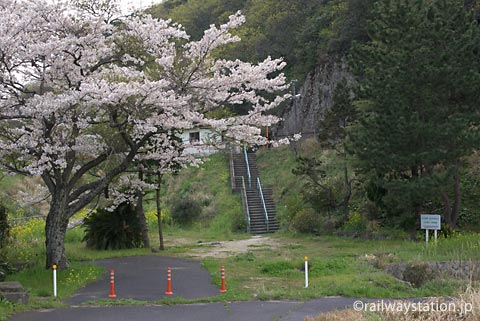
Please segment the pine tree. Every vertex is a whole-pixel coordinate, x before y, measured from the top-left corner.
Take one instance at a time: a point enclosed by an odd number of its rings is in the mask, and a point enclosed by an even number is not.
[[[445,223],[455,228],[460,205],[459,172],[463,157],[470,154],[473,149],[478,146],[478,103],[480,96],[480,27],[472,15],[459,0],[382,0],[377,3],[369,28],[371,42],[354,47],[351,62],[356,76],[361,84],[357,94],[357,104],[360,108],[359,122],[350,131],[349,147],[358,159],[359,169],[371,179],[378,187],[386,190],[383,204],[390,204],[389,212],[408,213],[411,220],[417,219],[420,212],[432,209],[432,202],[443,201]],[[448,199],[453,193],[454,197],[453,205]]]

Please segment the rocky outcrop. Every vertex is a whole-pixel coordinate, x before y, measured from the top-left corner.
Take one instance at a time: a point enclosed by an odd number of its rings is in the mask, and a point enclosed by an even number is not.
[[[346,61],[331,61],[319,66],[307,76],[302,87],[298,89],[296,93],[298,97],[293,97],[289,107],[284,112],[282,116],[283,120],[274,130],[274,135],[279,138],[301,132],[303,136],[310,137],[317,134],[319,121],[323,119],[326,111],[332,107],[334,91],[338,83],[344,78],[350,83],[354,77],[348,72]]]

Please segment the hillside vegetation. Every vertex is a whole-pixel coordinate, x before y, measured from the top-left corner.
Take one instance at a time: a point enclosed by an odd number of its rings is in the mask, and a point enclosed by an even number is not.
[[[234,232],[244,231],[246,228],[241,201],[240,194],[232,194],[231,189],[228,154],[218,153],[204,159],[204,163],[198,167],[189,167],[183,170],[177,175],[173,175],[167,178],[164,189],[165,191],[164,197],[165,205],[169,210],[174,220],[188,223],[184,225],[210,230],[212,234],[228,235]],[[195,211],[188,210],[195,207]]]
[[[338,233],[344,235],[363,235],[371,237],[382,237],[387,234],[402,237],[408,237],[405,223],[401,217],[389,217],[370,200],[360,176],[355,174],[352,163],[355,163],[350,157],[347,161],[352,181],[352,194],[346,214],[341,207],[334,208],[328,203],[326,195],[311,185],[311,178],[307,175],[295,175],[294,170],[300,165],[299,158],[309,158],[321,161],[321,166],[324,176],[320,181],[331,190],[336,200],[341,200],[345,194],[344,175],[344,168],[345,160],[337,155],[334,151],[322,148],[320,143],[315,138],[287,146],[268,150],[262,149],[257,154],[258,166],[261,173],[262,181],[268,186],[273,187],[278,213],[282,226],[285,230],[324,234]],[[467,231],[479,231],[480,213],[477,206],[479,181],[478,177],[478,156],[476,153],[464,161],[470,165],[463,170],[461,186],[463,192],[462,205],[457,229]],[[446,237],[450,231],[444,230]],[[420,231],[418,237],[422,237]]]
[[[327,62],[341,60],[347,64],[352,79],[341,79],[332,89],[333,103],[331,109],[319,112],[318,134],[319,145],[310,147],[317,150],[298,157],[287,171],[294,171],[298,179],[305,180],[306,184],[292,183],[286,179],[285,185],[301,186],[301,193],[291,196],[286,192],[277,193],[285,226],[296,216],[304,221],[295,228],[311,233],[323,226],[328,230],[344,226],[348,230],[375,230],[379,226],[398,227],[415,237],[421,213],[439,213],[442,217],[444,235],[448,235],[455,229],[476,228],[479,218],[474,202],[479,181],[476,162],[480,139],[478,103],[480,99],[480,4],[476,1],[440,0],[433,1],[341,0],[319,1],[226,1],[169,0],[149,10],[154,16],[171,18],[180,23],[188,30],[197,31],[209,24],[223,21],[236,10],[242,10],[247,21],[237,32],[243,41],[215,54],[221,57],[235,56],[248,61],[257,61],[268,55],[284,58],[287,63],[286,74],[292,81],[298,77],[301,84],[307,73]],[[281,172],[277,178],[291,175]]]
[[[199,38],[202,31],[211,24],[218,24],[226,21],[227,17],[240,9],[246,17],[246,23],[238,30],[238,34],[242,39],[241,43],[233,44],[230,49],[222,51],[219,55],[226,57],[237,58],[247,61],[259,61],[268,56],[277,57],[283,57],[287,63],[287,75],[302,82],[307,73],[313,70],[315,65],[325,60],[329,55],[340,56],[345,54],[350,47],[352,41],[366,39],[365,21],[373,4],[374,0],[333,0],[329,1],[289,0],[235,0],[231,1],[215,0],[168,0],[152,7],[148,12],[157,17],[170,18],[174,21],[182,24],[194,37]]]

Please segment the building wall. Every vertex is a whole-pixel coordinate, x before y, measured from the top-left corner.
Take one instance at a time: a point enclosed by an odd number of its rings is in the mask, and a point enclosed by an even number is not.
[[[181,138],[184,145],[185,146],[184,153],[193,155],[206,156],[218,152],[219,148],[224,148],[220,137],[214,135],[214,134],[210,129],[204,128],[198,128],[184,131],[181,135]],[[191,133],[199,133],[199,141],[195,142],[190,142]],[[212,142],[215,143],[216,146],[212,146]]]

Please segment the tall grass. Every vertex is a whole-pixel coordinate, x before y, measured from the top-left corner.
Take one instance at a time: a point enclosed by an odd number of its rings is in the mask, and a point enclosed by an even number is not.
[[[202,230],[214,238],[227,239],[231,237],[233,233],[246,230],[243,214],[241,199],[240,195],[233,194],[231,190],[229,166],[228,155],[220,153],[212,155],[199,167],[190,167],[183,170],[180,174],[167,178],[166,183],[167,197],[164,198],[164,206],[171,210],[174,206],[181,198],[188,197],[201,204],[202,209],[199,218],[193,227],[187,227],[187,229],[192,229]]]
[[[32,218],[34,219],[18,220],[11,226],[9,243],[6,248],[2,249],[3,254],[9,262],[18,263],[22,263],[37,264],[44,256],[45,252],[44,248],[45,236],[45,220],[42,218]]]
[[[448,300],[440,298],[427,300],[421,303],[422,308],[421,311],[414,311],[412,309],[401,311],[365,312],[361,312],[350,309],[321,314],[315,317],[306,317],[304,321],[399,321],[455,321],[459,320],[468,321],[476,321],[480,319],[480,291],[472,288],[468,287],[464,292],[460,293],[458,297]],[[412,304],[412,302],[402,301],[396,301],[396,306],[407,306]],[[432,306],[434,310],[430,310]]]
[[[418,249],[407,241],[369,241],[345,239],[336,237],[300,237],[282,236],[277,234],[270,236],[276,239],[277,247],[251,247],[248,253],[221,259],[211,258],[204,261],[205,265],[211,270],[212,275],[217,274],[218,266],[224,265],[228,267],[229,275],[235,276],[230,282],[230,290],[240,295],[268,299],[283,299],[304,300],[327,296],[365,297],[376,298],[398,298],[421,297],[444,295],[450,296],[456,294],[459,288],[465,285],[469,280],[441,279],[432,280],[417,288],[395,278],[363,258],[381,252],[384,253],[398,253],[392,256],[396,262],[405,262],[416,258]],[[303,256],[308,256],[310,269],[310,288],[304,289]],[[469,257],[465,252],[465,260],[477,254],[471,253]],[[401,256],[397,255],[401,248]],[[443,258],[448,259],[445,254]]]
[[[106,270],[104,269],[92,264],[84,264],[72,262],[69,270],[57,271],[58,297],[61,299],[71,295],[86,284],[96,280]],[[7,277],[7,280],[16,281],[20,282],[34,300],[38,297],[50,297],[53,295],[52,280],[52,270],[46,270],[43,266],[37,265],[33,267],[25,269],[13,275]]]

